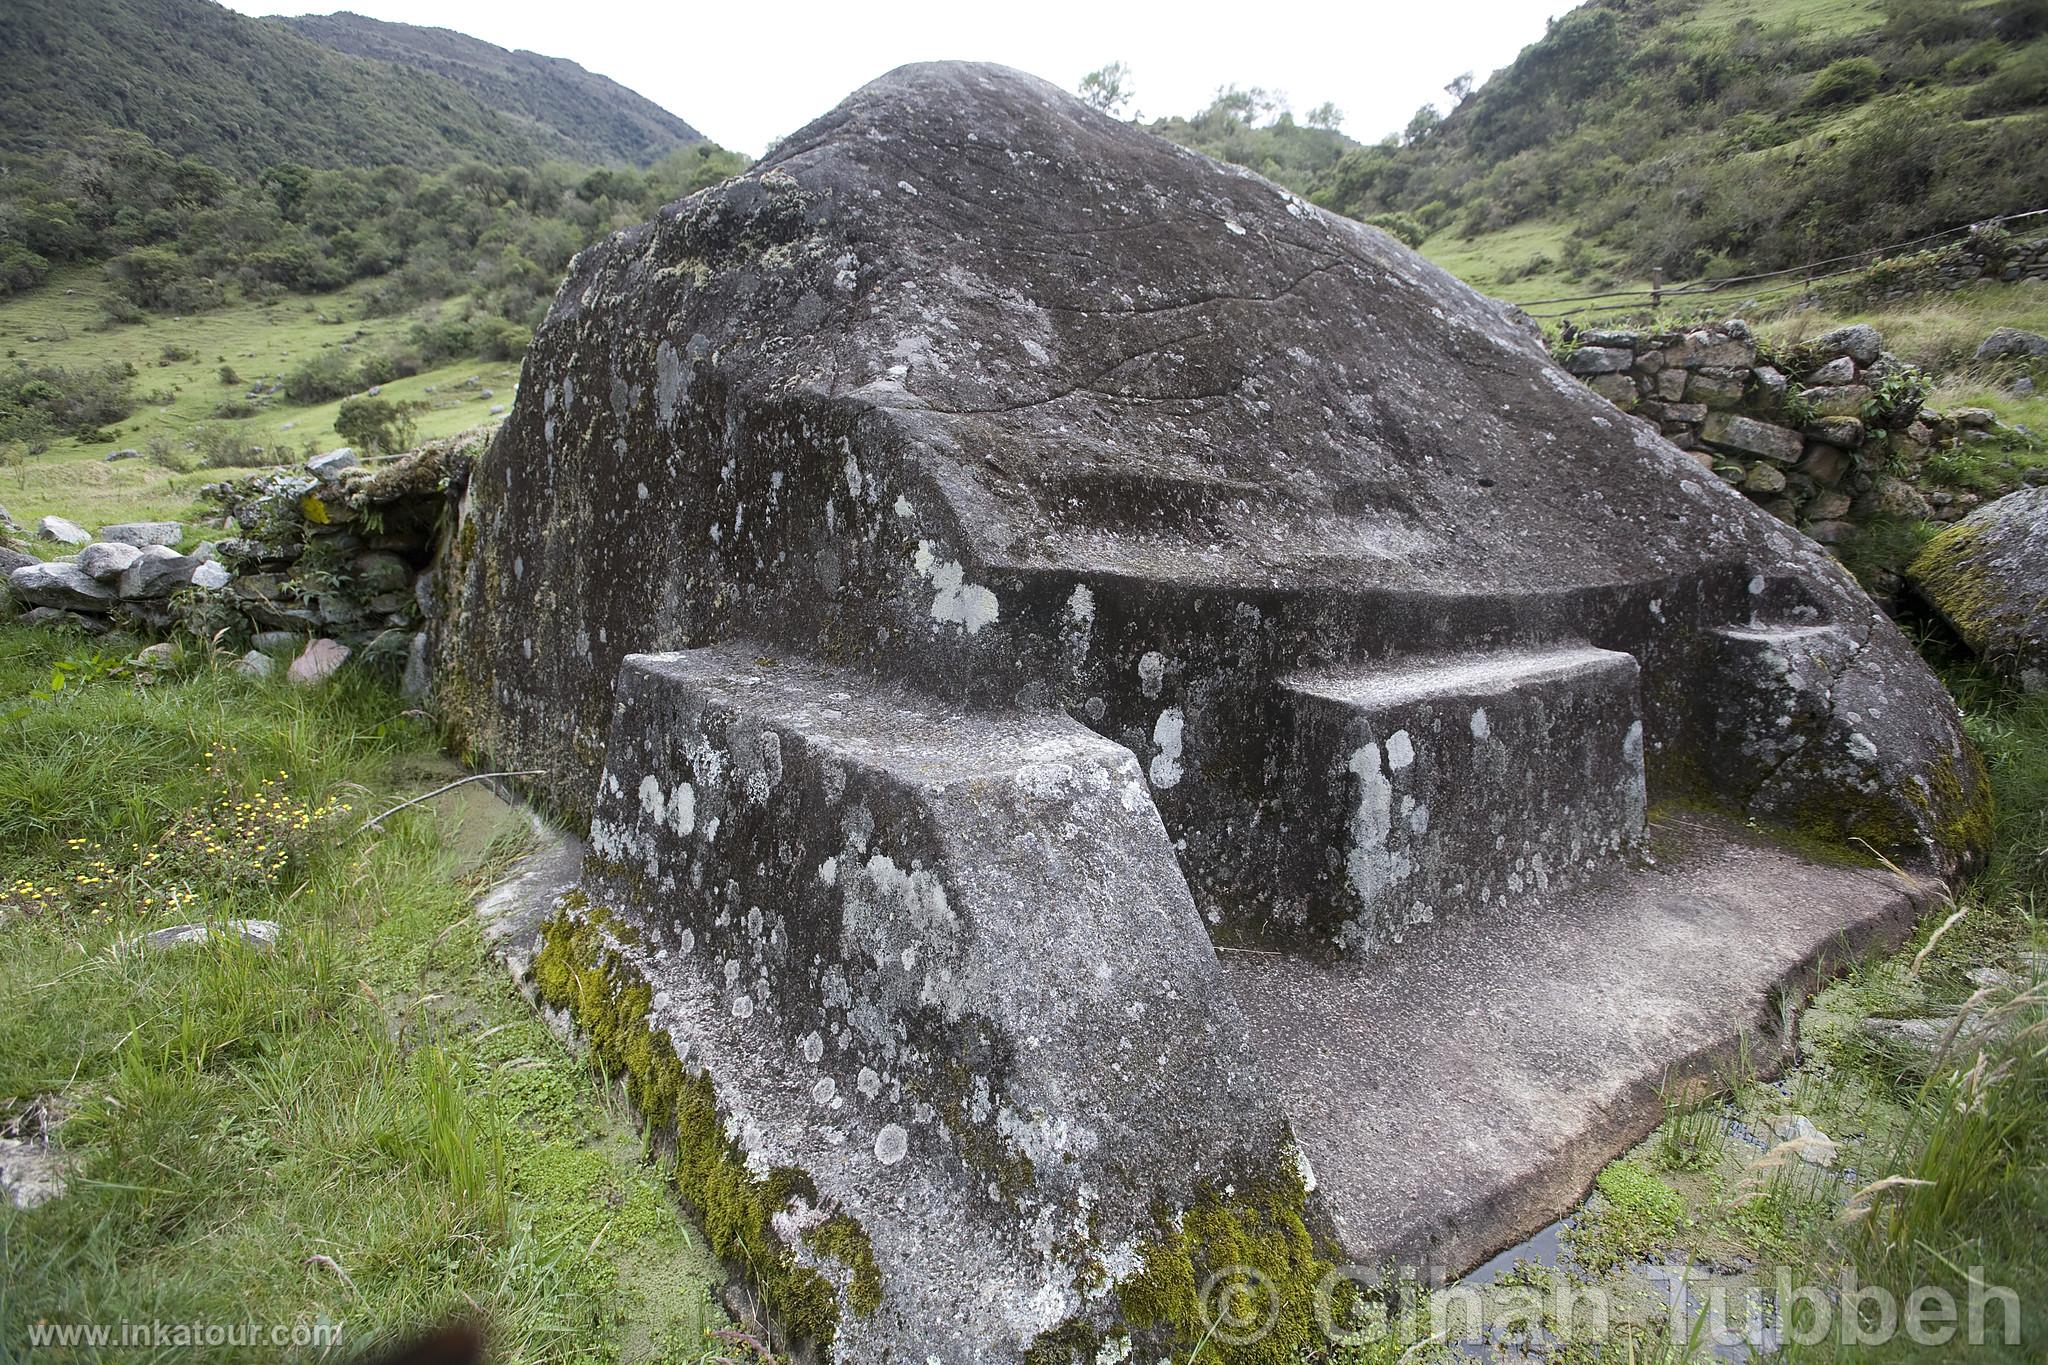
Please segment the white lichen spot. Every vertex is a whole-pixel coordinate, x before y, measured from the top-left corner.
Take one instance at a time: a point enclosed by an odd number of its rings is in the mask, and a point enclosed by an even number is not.
[[[686,837],[693,833],[695,828],[695,794],[692,784],[684,782],[677,785],[669,798],[669,824],[678,836]]]
[[[1471,718],[1470,727],[1474,739],[1485,740],[1490,734],[1490,723],[1484,707],[1475,710]]]
[[[874,1153],[878,1162],[886,1167],[898,1164],[906,1157],[908,1149],[908,1132],[899,1124],[891,1123],[883,1126],[877,1135],[874,1146]]]
[[[856,1087],[865,1098],[873,1099],[880,1095],[882,1087],[881,1076],[871,1067],[863,1066],[857,1076]]]
[[[666,820],[666,801],[663,795],[660,783],[656,776],[650,774],[643,777],[638,790],[639,801],[644,812],[658,825]]]
[[[658,422],[664,429],[673,424],[678,398],[682,387],[683,373],[681,361],[670,342],[663,340],[656,349],[656,393]]]
[[[1149,699],[1156,699],[1161,694],[1166,666],[1166,659],[1158,651],[1148,651],[1138,661],[1137,668],[1142,694]]]
[[[1857,760],[1864,762],[1873,762],[1879,757],[1879,750],[1873,741],[1866,735],[1861,732],[1851,732],[1846,746],[1850,755]]]
[[[919,191],[907,180],[899,180],[898,185],[899,190],[915,197],[919,195]]]
[[[743,994],[734,999],[731,1006],[732,1016],[737,1020],[745,1021],[751,1017],[755,1010],[755,1004],[751,994]]]
[[[836,1095],[836,1081],[830,1077],[822,1077],[811,1087],[811,1097],[814,1103],[822,1105],[830,1103]]]
[[[818,1031],[814,1030],[805,1035],[800,1044],[803,1058],[807,1063],[816,1064],[821,1060],[824,1052],[824,1040]]]
[[[1093,619],[1095,608],[1094,596],[1089,588],[1084,584],[1076,586],[1067,603],[1068,614],[1077,622],[1089,622]]]
[[[996,595],[987,587],[966,582],[964,568],[957,560],[933,567],[929,578],[936,592],[931,607],[932,618],[943,624],[961,625],[970,636],[999,620],[999,604]]]
[[[1153,740],[1160,750],[1152,759],[1148,769],[1153,786],[1163,789],[1175,786],[1184,774],[1182,766],[1184,717],[1180,707],[1170,707],[1161,713],[1154,726]]]
[[[908,520],[915,516],[915,507],[904,495],[899,495],[893,507],[895,515],[900,519]]]
[[[838,861],[836,857],[828,857],[819,866],[817,875],[820,883],[826,886],[831,886],[836,884],[838,876]]]
[[[1391,785],[1382,769],[1381,752],[1377,744],[1370,741],[1353,752],[1348,769],[1359,778],[1359,800],[1351,822],[1347,870],[1348,881],[1361,906],[1370,907],[1378,902],[1393,879],[1393,857],[1386,844],[1392,829],[1393,795]]]
[[[1415,758],[1415,753],[1410,735],[1404,729],[1396,732],[1386,741],[1385,747],[1387,767],[1390,772],[1398,772],[1411,766]]]

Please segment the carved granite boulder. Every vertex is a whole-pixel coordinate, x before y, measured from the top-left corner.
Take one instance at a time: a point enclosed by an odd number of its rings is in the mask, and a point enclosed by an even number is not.
[[[440,703],[469,740],[591,836],[583,884],[535,944],[537,989],[611,1053],[683,1157],[679,1179],[723,1255],[775,1271],[775,1309],[839,1360],[1153,1357],[1205,1337],[1204,1289],[1233,1265],[1257,1270],[1274,1314],[1246,1359],[1286,1359],[1346,1291],[1341,1265],[1399,1255],[1458,1270],[1562,1211],[1604,1159],[1654,1124],[1661,1078],[1708,1065],[1831,953],[1904,932],[1919,893],[1885,872],[1814,863],[1793,849],[1861,839],[1921,873],[1952,875],[1982,842],[1986,790],[1949,697],[1834,560],[1566,375],[1504,311],[1380,233],[1095,113],[1043,82],[993,66],[907,67],[861,89],[746,174],[582,252],[533,343],[510,417],[472,476],[444,572],[434,646]],[[1445,1141],[1444,1103],[1466,1112],[1471,1142]],[[1797,833],[1780,847],[1746,821]]]

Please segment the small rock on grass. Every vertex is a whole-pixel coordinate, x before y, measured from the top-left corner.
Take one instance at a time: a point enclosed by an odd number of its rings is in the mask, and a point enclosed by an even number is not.
[[[331,639],[321,638],[310,642],[291,665],[287,674],[288,679],[295,684],[314,685],[332,676],[350,656],[352,651],[347,647]]]
[[[61,517],[45,516],[38,521],[37,534],[38,539],[76,546],[86,545],[93,540],[92,535],[77,524]]]
[[[281,926],[275,921],[251,919],[230,919],[216,926],[205,923],[189,923],[155,930],[130,943],[143,949],[160,950],[207,943],[216,932],[239,939],[246,946],[261,950],[274,948],[281,937]]]
[[[0,1187],[16,1209],[33,1209],[62,1195],[67,1188],[69,1159],[51,1140],[62,1119],[60,1101],[54,1096],[42,1096],[19,1107],[0,1126]]]
[[[1837,1154],[1836,1144],[1806,1116],[1794,1114],[1778,1119],[1774,1125],[1774,1132],[1780,1142],[1799,1144],[1796,1153],[1800,1159],[1808,1164],[1825,1168],[1833,1165]]]
[[[33,1209],[64,1195],[68,1184],[68,1162],[63,1152],[39,1142],[0,1137],[0,1183],[13,1207],[23,1210]]]
[[[259,650],[251,649],[229,666],[234,672],[253,678],[269,678],[276,670],[276,660]]]

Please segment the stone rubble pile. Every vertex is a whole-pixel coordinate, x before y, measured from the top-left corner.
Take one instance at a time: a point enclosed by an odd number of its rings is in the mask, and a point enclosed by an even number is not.
[[[2004,439],[1993,412],[1982,408],[1926,409],[1924,376],[1886,351],[1877,329],[1861,324],[1843,327],[1781,352],[1770,351],[1739,319],[1680,331],[1586,330],[1571,335],[1559,355],[1567,370],[1625,410],[1645,419],[1714,473],[1821,544],[1838,544],[1861,523],[1881,516],[1954,522],[1969,514],[1983,499],[1972,491],[1922,488],[1914,477],[1941,447]]]
[[[466,481],[473,440],[457,436],[370,468],[346,448],[315,457],[306,466],[208,486],[201,492],[223,510],[212,537],[181,553],[189,528],[175,522],[140,522],[101,527],[96,536],[58,517],[43,518],[37,537],[78,548],[74,554],[46,561],[0,542],[7,597],[25,624],[70,627],[98,635],[119,628],[154,634],[187,634],[224,648],[247,649],[236,668],[267,676],[280,656],[294,659],[288,674],[294,681],[319,681],[352,657],[404,674],[409,692],[425,690],[426,658],[421,628],[431,601],[434,561],[446,516]]]

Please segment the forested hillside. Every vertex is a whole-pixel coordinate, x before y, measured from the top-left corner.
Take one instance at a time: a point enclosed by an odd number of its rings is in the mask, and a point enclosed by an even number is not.
[[[0,153],[41,155],[73,148],[97,131],[139,133],[174,158],[189,156],[235,174],[251,175],[284,160],[325,167],[395,163],[425,168],[473,157],[495,163],[534,163],[549,153],[533,128],[504,115],[453,82],[408,68],[368,62],[329,50],[281,26],[248,18],[203,0],[11,0],[0,8]]]
[[[580,160],[618,162],[645,167],[685,145],[705,140],[692,126],[645,98],[570,61],[526,51],[510,51],[451,30],[390,23],[347,12],[272,20],[323,46],[351,56],[402,65],[445,77],[473,93],[491,108],[525,121],[541,146],[564,140],[560,153]]]
[[[744,165],[650,102],[580,68],[434,31],[334,17],[314,25],[324,36],[451,68],[447,74],[331,50],[282,23],[245,18],[206,0],[19,0],[0,9],[0,296],[19,300],[0,322],[0,462],[23,464],[65,439],[90,449],[147,448],[165,468],[250,462],[290,431],[293,443],[354,431],[370,442],[485,414],[489,395],[473,383],[454,404],[442,381],[462,382],[476,365],[515,361],[575,251]],[[321,407],[355,395],[354,422]]]

